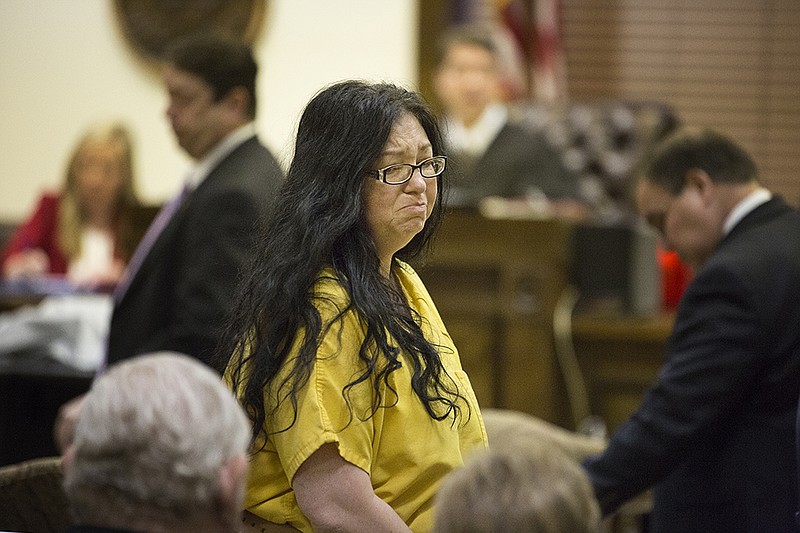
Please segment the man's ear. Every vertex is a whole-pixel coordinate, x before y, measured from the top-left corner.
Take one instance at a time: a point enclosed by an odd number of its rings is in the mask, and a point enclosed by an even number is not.
[[[710,203],[712,199],[715,188],[715,184],[707,173],[703,170],[695,168],[687,170],[685,177],[684,189],[691,188],[696,189],[705,203]]]
[[[217,474],[217,481],[219,488],[220,497],[224,504],[237,511],[241,510],[241,500],[244,495],[245,480],[249,466],[247,457],[245,453],[241,453],[225,462],[220,468]]]
[[[72,468],[74,462],[75,452],[74,445],[69,445],[62,453],[61,466],[63,475],[67,476],[66,475]]]
[[[235,86],[229,90],[224,99],[227,105],[232,109],[243,116],[247,116],[247,112],[251,96],[245,87],[239,86]]]

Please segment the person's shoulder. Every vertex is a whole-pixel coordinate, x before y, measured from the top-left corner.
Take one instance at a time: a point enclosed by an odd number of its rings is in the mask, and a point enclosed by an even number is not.
[[[40,195],[34,211],[38,217],[50,217],[54,218],[57,214],[62,200],[63,195],[59,193],[47,191]]]
[[[399,277],[404,277],[422,282],[419,276],[413,267],[408,263],[404,261],[399,259],[395,259],[396,271],[396,275]]]
[[[337,273],[329,266],[322,269],[316,278],[311,289],[311,301],[313,305],[319,313],[324,324],[329,324],[347,315],[353,320],[356,316],[351,306],[351,299],[345,287],[341,282]]]
[[[500,129],[494,138],[484,157],[500,161],[506,166],[511,162],[527,161],[533,155],[539,153],[542,145],[541,140],[534,131],[527,126],[519,122],[509,121]]]
[[[776,280],[781,280],[787,272],[800,268],[800,217],[800,212],[784,203],[781,199],[775,199],[763,204],[744,217],[722,240],[709,258],[695,274],[696,285],[698,289],[723,285],[734,287],[744,286],[751,287],[757,295],[760,289]],[[773,267],[778,263],[785,268],[777,270]],[[776,235],[782,235],[780,239],[773,238]]]
[[[54,202],[56,203],[60,201],[63,196],[62,192],[50,191],[49,190],[41,193],[40,198],[40,202]]]
[[[776,195],[771,199],[755,208],[741,219],[724,238],[719,248],[720,250],[752,247],[778,250],[787,246],[791,247],[796,240],[788,237],[800,237],[800,211],[789,205],[780,197]],[[787,239],[776,239],[770,238],[776,234],[782,234]]]
[[[63,196],[61,193],[51,191],[47,191],[42,193],[39,199],[38,204],[44,207],[51,207],[55,208],[59,205],[61,201]]]
[[[243,158],[265,161],[270,168],[266,169],[271,171],[276,168],[280,169],[277,159],[273,153],[260,139],[257,134],[243,141],[232,153],[239,152]]]
[[[420,276],[411,265],[401,260],[395,259],[395,275],[400,283],[404,288],[412,300],[422,299],[427,301],[432,300]]]
[[[349,304],[350,298],[337,273],[331,266],[325,266],[318,274],[314,282],[312,290],[314,298],[319,301],[323,300],[332,302],[338,306]]]
[[[236,148],[211,171],[208,178],[219,188],[235,188],[249,191],[256,196],[272,195],[283,181],[284,173],[277,160],[269,149],[262,144],[256,137],[252,137]]]
[[[216,198],[223,197],[239,198],[239,201],[252,202],[256,203],[263,207],[268,203],[283,180],[283,172],[269,150],[258,143],[254,136],[235,149],[212,168],[208,175],[197,188],[194,194],[194,198],[201,198],[206,203],[216,203]]]
[[[530,147],[530,145],[538,146],[546,144],[546,140],[543,132],[530,124],[525,120],[518,117],[510,117],[501,130],[498,132],[497,139],[502,139],[508,142],[515,141]]]

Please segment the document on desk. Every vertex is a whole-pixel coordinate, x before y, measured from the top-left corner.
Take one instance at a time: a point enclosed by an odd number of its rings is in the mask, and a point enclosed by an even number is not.
[[[47,297],[37,305],[24,307],[16,310],[0,314],[0,354],[14,354],[24,358],[26,353],[44,352],[62,363],[84,371],[96,371],[104,356],[113,303],[110,294],[74,294]]]

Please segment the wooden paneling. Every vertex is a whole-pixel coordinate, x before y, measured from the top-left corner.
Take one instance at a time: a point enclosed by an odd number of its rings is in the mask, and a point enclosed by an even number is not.
[[[592,414],[600,415],[611,432],[630,416],[639,405],[646,390],[655,382],[665,356],[666,342],[672,328],[674,317],[668,314],[651,317],[635,317],[614,315],[578,314],[573,319],[573,342],[580,366],[583,371]]]
[[[433,298],[458,349],[465,369],[469,375],[482,406],[514,409],[535,415],[555,423],[566,425],[569,419],[553,349],[552,314],[556,302],[568,280],[570,224],[554,220],[492,220],[466,212],[449,213],[425,263],[416,267]]]
[[[795,0],[678,0],[671,2],[656,0],[600,0],[589,3],[581,0],[562,0],[562,28],[566,53],[569,97],[573,102],[606,99],[663,101],[673,107],[685,124],[715,128],[732,136],[751,152],[759,166],[763,181],[796,205],[800,200],[800,181],[797,177],[800,159],[800,4]]]
[[[553,323],[556,306],[570,282],[573,224],[557,220],[491,220],[474,213],[457,211],[449,213],[425,261],[415,265],[431,295],[460,354],[463,366],[470,378],[481,406],[519,410],[572,430],[575,426],[555,348]],[[591,412],[604,418],[610,427],[615,427],[638,406],[644,391],[654,382],[664,357],[665,342],[672,325],[672,316],[639,317],[577,313],[572,322],[575,352],[586,383]]]

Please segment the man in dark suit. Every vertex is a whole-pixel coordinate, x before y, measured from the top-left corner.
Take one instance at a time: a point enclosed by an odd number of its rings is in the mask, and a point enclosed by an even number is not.
[[[683,130],[669,138],[657,148],[637,187],[637,202],[642,215],[663,234],[666,243],[695,268],[695,276],[681,300],[663,366],[655,385],[648,391],[639,409],[614,433],[604,454],[583,461],[605,514],[644,489],[653,486],[652,532],[773,532],[796,531],[795,515],[798,489],[795,444],[795,416],[800,388],[800,214],[760,184],[752,159],[728,138],[715,132]]]
[[[467,24],[451,28],[444,33],[438,44],[436,68],[433,81],[436,94],[444,109],[443,123],[452,173],[449,201],[451,205],[474,206],[487,197],[522,198],[529,196],[545,197],[551,200],[578,199],[577,176],[565,167],[560,153],[540,134],[532,131],[522,124],[509,119],[508,109],[502,101],[497,47],[494,36],[488,28],[478,25]]]
[[[228,310],[239,270],[246,261],[257,223],[268,214],[282,179],[282,172],[274,157],[257,139],[253,122],[256,111],[255,85],[257,66],[248,47],[242,44],[206,38],[183,40],[167,51],[163,79],[170,99],[166,113],[179,144],[196,163],[185,185],[189,192],[168,207],[173,213],[159,215],[131,261],[128,276],[118,288],[109,334],[107,364],[147,352],[169,350],[188,354],[208,363],[217,342],[221,324]]]

